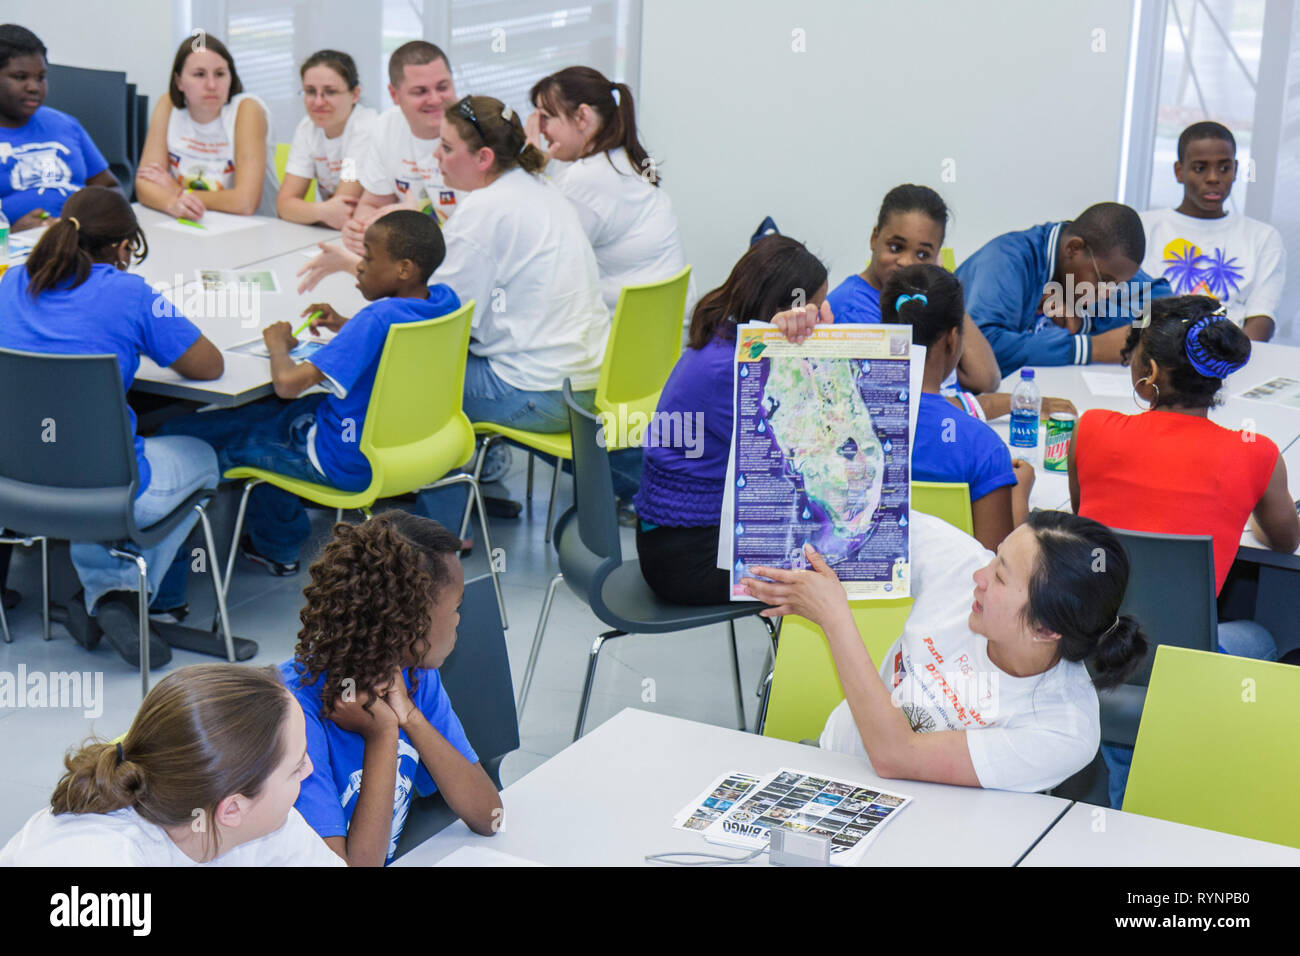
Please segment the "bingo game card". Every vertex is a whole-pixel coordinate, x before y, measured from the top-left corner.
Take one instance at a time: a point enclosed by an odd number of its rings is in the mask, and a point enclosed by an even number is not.
[[[759,776],[740,772],[720,776],[710,787],[678,813],[674,818],[674,828],[698,831],[705,830],[735,804],[754,789],[761,779]]]
[[[831,779],[796,770],[783,769],[763,778],[749,793],[714,820],[704,832],[706,840],[753,850],[767,845],[772,827],[808,832],[831,840],[832,864],[855,865],[863,855],[877,831],[911,801],[911,797],[851,782]]]

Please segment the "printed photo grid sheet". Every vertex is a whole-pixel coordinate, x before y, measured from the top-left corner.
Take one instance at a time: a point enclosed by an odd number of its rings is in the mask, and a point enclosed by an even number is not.
[[[674,817],[675,827],[699,831],[710,842],[752,850],[768,846],[772,827],[781,827],[831,840],[831,860],[834,865],[853,866],[860,862],[881,827],[892,819],[911,801],[912,797],[853,782],[830,778],[807,772],[785,768],[762,777],[737,771],[719,778],[708,790]]]

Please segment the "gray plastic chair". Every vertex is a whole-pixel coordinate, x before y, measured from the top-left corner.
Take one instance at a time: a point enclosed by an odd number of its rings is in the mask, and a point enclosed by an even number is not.
[[[125,72],[101,70],[50,64],[47,71],[48,91],[45,105],[69,114],[78,120],[108,162],[110,169],[118,179],[126,193],[130,196],[136,169],[136,157],[131,156],[136,107],[133,85],[127,84]]]
[[[1216,584],[1212,537],[1207,535],[1168,535],[1113,529],[1130,558],[1130,577],[1120,613],[1133,616],[1140,622],[1148,640],[1149,652],[1129,679],[1119,687],[1099,693],[1102,741],[1131,747],[1135,743],[1157,645],[1164,644],[1212,652],[1217,650]]]
[[[596,636],[591,650],[573,739],[582,736],[600,650],[606,641],[629,634],[671,633],[721,623],[729,624],[737,714],[740,729],[746,730],[734,622],[740,618],[756,616],[768,606],[755,602],[730,603],[708,606],[674,605],[661,600],[645,582],[637,560],[623,560],[608,454],[599,439],[599,418],[575,403],[568,379],[563,386],[572,435],[575,503],[558,521],[553,538],[561,570],[550,583],[527,664],[517,710],[522,715],[554,594],[561,580],[590,607],[599,619],[613,629]],[[776,630],[772,619],[759,618],[767,629],[775,660]]]
[[[456,647],[439,671],[443,686],[485,772],[500,791],[500,765],[504,757],[519,748],[518,726],[505,633],[501,625],[491,576],[486,574],[466,583]],[[394,859],[417,846],[456,820],[457,816],[438,792],[427,797],[413,797]]]
[[[117,546],[128,542],[142,548],[158,543],[196,510],[202,523],[228,660],[236,660],[215,546],[206,506],[216,493],[215,487],[194,492],[161,521],[143,529],[136,526],[133,507],[139,482],[133,440],[117,358],[113,355],[53,355],[0,349],[0,490],[0,526],[21,537],[107,543],[113,556],[136,564],[139,580],[140,656],[142,695],[147,693],[149,664],[147,561]],[[48,641],[48,572],[42,568],[47,618],[45,637]]]

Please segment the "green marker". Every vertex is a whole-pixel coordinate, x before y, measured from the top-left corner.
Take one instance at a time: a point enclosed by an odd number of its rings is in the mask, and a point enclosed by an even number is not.
[[[293,333],[293,337],[296,338],[300,335],[310,326],[312,321],[317,318],[323,317],[324,313],[319,310],[312,312],[307,318],[306,322]]]
[[[50,218],[50,214],[46,211],[42,210],[40,214],[40,220],[46,220]]]
[[[188,218],[178,217],[177,222],[194,228],[205,229],[205,226]]]

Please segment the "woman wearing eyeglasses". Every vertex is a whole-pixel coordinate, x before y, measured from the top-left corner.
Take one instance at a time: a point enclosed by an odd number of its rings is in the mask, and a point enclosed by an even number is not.
[[[281,219],[306,224],[322,224],[338,230],[347,222],[357,202],[357,197],[339,194],[338,189],[341,180],[356,180],[362,149],[371,135],[377,116],[376,110],[359,104],[360,92],[357,69],[351,56],[343,52],[325,49],[312,54],[300,69],[306,115],[299,123],[294,133],[277,199],[277,213]],[[304,197],[313,178],[316,183],[317,201],[309,201]]]

